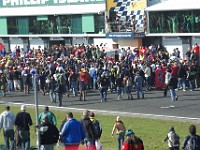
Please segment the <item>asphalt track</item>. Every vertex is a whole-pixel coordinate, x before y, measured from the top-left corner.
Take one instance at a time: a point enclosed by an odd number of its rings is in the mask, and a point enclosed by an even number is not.
[[[106,114],[107,113],[115,115],[125,115],[149,118],[171,119],[180,120],[200,122],[200,93],[199,95],[200,90],[196,89],[195,91],[189,91],[189,90],[185,92],[181,91],[177,91],[178,101],[171,102],[169,92],[167,97],[163,97],[163,91],[154,90],[145,92],[145,99],[136,99],[136,96],[134,92],[134,100],[128,100],[126,94],[122,95],[122,100],[117,100],[117,94],[108,92],[108,102],[101,102],[100,99],[99,91],[89,90],[88,91],[86,98],[87,101],[79,101],[79,97],[74,97],[71,93],[69,98],[64,94],[63,101],[63,106],[58,108],[58,103],[50,103],[49,95],[43,96],[39,91],[38,96],[38,102],[39,106],[44,107],[42,106],[47,105],[53,109],[57,109],[69,111],[69,110],[74,111],[81,111],[87,109],[94,111],[96,113],[102,113]],[[32,106],[35,104],[34,91],[32,91],[28,96],[21,92],[17,92],[7,93],[7,96],[5,97],[0,96],[0,102],[1,104],[5,103],[9,103],[11,105],[17,105],[26,104]]]

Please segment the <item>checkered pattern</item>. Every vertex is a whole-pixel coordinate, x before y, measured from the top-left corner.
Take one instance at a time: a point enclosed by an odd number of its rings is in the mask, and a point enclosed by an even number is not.
[[[135,10],[129,11],[128,9],[133,1],[141,1],[139,0],[115,0],[113,1],[117,3],[117,5],[114,10],[115,11],[117,16],[120,16],[120,20],[122,21],[126,20],[127,21],[134,15],[135,15],[135,19],[136,27],[143,27],[144,23],[143,17],[144,13],[144,10]]]

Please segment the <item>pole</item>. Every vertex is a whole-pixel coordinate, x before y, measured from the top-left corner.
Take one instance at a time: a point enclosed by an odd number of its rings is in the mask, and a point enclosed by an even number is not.
[[[37,128],[36,129],[37,133],[36,131],[37,137],[37,146],[39,150],[40,148],[40,134],[38,126],[39,124],[38,118],[39,120],[38,115],[39,115],[38,110],[38,99],[37,84],[37,77],[38,76],[34,75],[34,92],[35,102],[35,106],[36,120],[36,124]]]

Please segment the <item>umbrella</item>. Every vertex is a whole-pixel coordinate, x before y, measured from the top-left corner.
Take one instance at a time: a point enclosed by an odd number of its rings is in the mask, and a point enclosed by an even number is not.
[[[0,51],[2,51],[5,47],[1,42],[0,45]]]

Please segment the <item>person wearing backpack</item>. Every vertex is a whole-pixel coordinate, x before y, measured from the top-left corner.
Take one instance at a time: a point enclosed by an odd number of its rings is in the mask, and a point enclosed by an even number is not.
[[[169,150],[179,150],[180,143],[179,140],[180,139],[178,134],[175,132],[174,127],[171,127],[170,130],[170,132],[169,132],[164,140],[165,143],[168,139],[168,142]]]
[[[100,138],[102,133],[102,128],[100,122],[94,118],[95,116],[94,112],[90,112],[89,116],[91,121],[92,121],[93,128],[94,132],[95,144],[96,150],[101,150],[102,148],[102,146],[100,142]],[[99,143],[101,145],[96,145],[96,143]]]
[[[196,135],[196,126],[194,125],[190,125],[189,130],[190,135],[189,135],[185,137],[182,145],[182,149],[187,150],[200,150],[200,136],[198,135]]]

